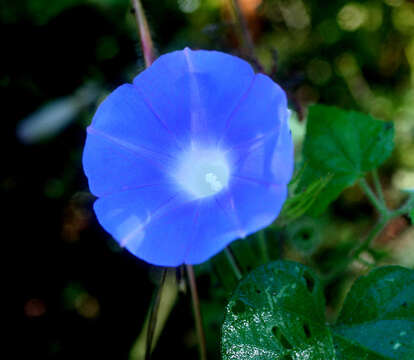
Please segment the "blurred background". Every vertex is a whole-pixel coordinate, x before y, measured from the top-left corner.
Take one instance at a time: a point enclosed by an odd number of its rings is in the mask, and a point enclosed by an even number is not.
[[[0,7],[0,94],[3,125],[1,193],[6,202],[3,241],[12,244],[13,258],[17,259],[19,327],[23,342],[13,358],[28,356],[32,359],[92,359],[96,358],[139,359],[138,352],[129,354],[142,329],[160,272],[119,248],[97,223],[91,208],[93,201],[80,163],[86,128],[99,102],[118,85],[132,80],[144,67],[134,16],[129,0],[3,0]],[[309,104],[318,102],[369,113],[381,119],[394,121],[396,129],[396,147],[392,157],[379,172],[388,204],[395,207],[404,199],[400,189],[414,186],[414,2],[406,0],[370,0],[357,2],[344,0],[239,0],[253,38],[257,56],[266,71],[289,92],[291,108],[295,111],[291,124],[298,153],[304,136],[306,109]],[[322,273],[346,253],[355,240],[354,235],[367,232],[376,214],[359,189],[353,186],[345,192],[322,218],[314,219],[305,217],[291,225],[260,233],[272,248],[274,258],[281,256],[313,265]],[[246,58],[247,53],[241,43],[229,0],[142,0],[159,54],[186,47],[221,50]],[[178,297],[154,353],[154,359],[173,358],[193,359],[198,356],[189,294],[183,291]],[[223,286],[214,260],[197,269],[210,358],[219,359],[219,329],[226,297],[232,285]],[[377,242],[378,252],[366,254],[367,264],[353,264],[355,268],[366,266],[374,260],[414,267],[413,232],[406,217],[392,222]],[[328,308],[334,313],[352,276],[352,270],[348,277],[332,280],[327,287]],[[255,237],[246,242],[254,247]],[[236,253],[239,246],[237,241],[232,247]],[[284,240],[273,244],[275,236]]]

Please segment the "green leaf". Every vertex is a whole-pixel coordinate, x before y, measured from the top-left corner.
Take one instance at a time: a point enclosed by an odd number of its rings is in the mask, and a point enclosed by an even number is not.
[[[377,360],[388,359],[409,360],[414,359],[414,271],[396,266],[388,266],[375,269],[368,275],[357,280],[349,292],[336,325],[332,328],[338,360],[351,360],[356,359]]]
[[[225,318],[222,329],[222,353],[223,359],[254,360],[280,360],[306,359],[310,360],[329,359],[334,359],[334,350],[332,337],[329,328],[325,325],[323,289],[319,281],[311,270],[305,266],[297,263],[282,261],[276,261],[257,268],[242,280],[232,296],[226,308]]]
[[[376,168],[386,160],[393,150],[393,143],[394,129],[392,123],[377,120],[368,115],[352,111],[345,111],[334,107],[319,105],[310,106],[303,152],[303,156],[306,166],[299,185],[300,189],[305,189],[317,180],[332,175],[331,179],[324,189],[319,198],[310,211],[314,214],[319,214],[326,209],[330,202],[336,199],[345,188],[355,183],[358,178],[363,177],[365,173]]]
[[[245,360],[249,359],[278,360],[306,359],[311,360],[414,360],[414,271],[397,266],[389,266],[375,269],[368,275],[357,280],[349,292],[336,325],[330,326],[325,323],[323,290],[319,281],[308,267],[292,262],[276,261],[257,268],[242,280],[233,294],[226,308],[225,317],[222,329],[222,356],[224,360]]]
[[[414,208],[413,208],[410,213],[411,221],[412,224],[414,224]]]

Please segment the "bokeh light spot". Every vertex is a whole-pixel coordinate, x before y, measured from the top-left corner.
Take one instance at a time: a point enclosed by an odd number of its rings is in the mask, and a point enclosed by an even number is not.
[[[337,18],[338,23],[341,28],[346,31],[355,31],[364,24],[368,17],[368,13],[366,7],[360,4],[356,3],[347,3],[339,12]]]
[[[46,306],[43,300],[35,298],[32,298],[25,303],[24,308],[24,312],[27,317],[31,318],[35,318],[43,316],[46,312]]]
[[[394,9],[392,18],[395,28],[402,33],[406,34],[410,34],[414,33],[414,4],[408,3],[404,3],[403,5],[395,9]]]
[[[86,293],[81,293],[83,294],[78,295],[75,300],[75,308],[78,313],[85,318],[89,319],[93,319],[98,317],[100,312],[100,306],[98,300],[94,297]]]
[[[197,10],[199,7],[201,3],[201,1],[199,0],[178,0],[178,6],[181,11],[185,13],[191,13]]]

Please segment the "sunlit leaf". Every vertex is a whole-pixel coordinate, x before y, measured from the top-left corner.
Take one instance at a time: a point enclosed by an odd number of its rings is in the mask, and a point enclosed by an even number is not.
[[[257,268],[242,280],[226,307],[226,313],[222,331],[222,351],[223,359],[251,360],[300,359],[316,360],[323,359],[334,359],[334,348],[330,331],[325,323],[323,290],[319,281],[311,270],[305,266],[297,263],[282,261],[276,261]]]
[[[331,326],[326,323],[323,291],[320,281],[308,267],[297,263],[282,261],[277,261],[257,268],[241,281],[227,305],[222,331],[222,355],[224,360],[271,359],[293,360],[298,359],[318,360],[322,359],[339,360],[409,360],[414,358],[414,271],[396,266],[378,268],[355,282],[346,299],[337,323]]]

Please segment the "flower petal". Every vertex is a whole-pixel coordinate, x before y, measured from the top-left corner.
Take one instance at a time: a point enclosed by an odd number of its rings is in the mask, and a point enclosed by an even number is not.
[[[127,249],[136,256],[154,265],[171,266],[177,266],[183,263],[185,254],[194,234],[193,228],[197,223],[198,201],[188,201],[179,194],[170,191],[162,186],[154,186],[114,194],[100,198],[94,203],[94,209],[100,223],[114,238],[119,244]]]
[[[290,114],[289,112],[285,118],[281,120],[282,124],[281,125],[280,133],[274,154],[271,166],[275,178],[277,183],[289,183],[292,177],[294,170],[294,146],[291,132],[288,120]]]
[[[167,181],[165,175],[171,165],[174,153],[178,150],[175,139],[162,125],[132,85],[124,85],[119,87],[103,101],[94,117],[91,125],[89,128],[83,155],[83,164],[91,190],[95,195],[100,196],[117,191],[122,191],[131,186],[139,187],[139,186]]]
[[[232,176],[265,184],[273,184],[278,185],[283,184],[287,184],[290,180],[292,176],[294,167],[294,147],[288,123],[286,115],[280,122],[280,128],[277,134],[266,137],[256,142],[250,146],[243,147],[240,149],[234,150],[232,156],[236,159]]]
[[[162,120],[157,115],[152,108],[150,104],[145,101],[145,97],[132,85],[128,84],[124,84],[109,95],[99,107],[93,119],[90,127],[120,139],[126,143],[131,144],[136,148],[154,150],[161,154],[167,154],[169,149],[176,149],[174,136]]]
[[[115,145],[111,139],[92,132],[88,134],[83,157],[83,164],[85,172],[88,178],[90,190],[95,196],[105,196],[114,193],[147,186],[152,185],[166,183],[168,181],[163,170],[163,164],[155,159],[143,156],[125,148]]]
[[[278,134],[280,130],[281,124],[286,118],[287,114],[287,100],[284,91],[274,82],[268,76],[261,74],[257,74],[251,88],[232,115],[228,120],[226,129],[220,142],[230,148],[236,148],[249,147],[273,134]]]
[[[189,245],[185,253],[184,262],[187,264],[198,264],[205,261],[228,245],[229,243],[238,238],[243,237],[244,233],[241,233],[239,227],[230,221],[228,212],[218,201],[218,197],[214,197],[203,199],[201,203],[198,223],[193,240]]]
[[[201,50],[193,51],[187,48],[183,51],[177,51],[160,57],[153,64],[134,79],[134,84],[139,90],[171,130],[176,133],[182,143],[187,144],[192,141],[212,144],[217,142],[224,130],[228,120],[248,92],[255,76],[251,66],[246,62],[236,57],[218,52]]]
[[[275,186],[269,186],[250,181],[236,179],[231,186],[231,190],[221,195],[216,197],[214,201],[207,200],[203,202],[200,210],[199,223],[191,248],[186,252],[185,263],[192,264],[197,264],[207,260],[221,250],[231,242],[238,238],[242,238],[267,226],[273,222],[279,213],[287,196],[287,185]]]

